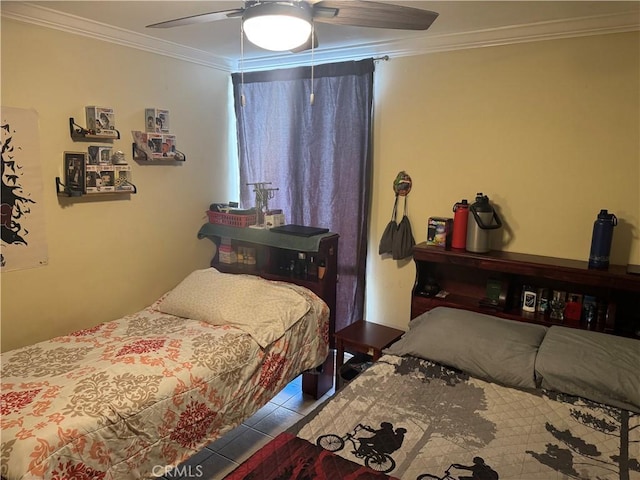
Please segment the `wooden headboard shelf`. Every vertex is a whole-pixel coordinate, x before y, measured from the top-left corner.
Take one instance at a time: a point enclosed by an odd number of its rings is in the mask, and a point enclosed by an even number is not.
[[[588,269],[588,262],[559,258],[508,252],[493,251],[485,254],[477,254],[455,249],[450,250],[422,243],[414,246],[414,259],[416,266],[416,279],[412,294],[411,317],[415,317],[437,306],[443,305],[486,313],[505,318],[547,325],[560,324],[571,327],[596,330],[631,337],[640,337],[640,276],[627,273],[624,265],[610,265],[607,270]],[[524,285],[597,297],[605,309],[596,322],[552,320],[548,314],[522,312],[521,295]],[[487,283],[491,280],[501,283],[505,291],[505,302],[498,308],[481,307],[480,300],[487,295]],[[432,280],[436,282],[440,289],[449,292],[445,299],[431,296],[427,286]]]
[[[330,312],[329,339],[331,348],[334,348],[334,335],[335,329],[338,243],[339,235],[331,232],[310,237],[303,237],[273,232],[265,229],[244,228],[205,223],[197,234],[199,238],[208,238],[216,244],[216,251],[210,265],[225,273],[241,273],[257,275],[270,280],[284,281],[306,287],[320,297],[328,305]],[[303,391],[315,398],[319,398],[333,386],[333,356],[331,353],[324,365],[315,371],[303,374]],[[223,238],[230,239],[235,252],[240,248],[253,248],[255,253],[255,263],[248,264],[226,263],[220,261],[220,245]],[[312,256],[317,267],[322,264],[324,268],[323,276],[291,268],[291,262],[297,262],[299,254],[303,254],[309,263]]]

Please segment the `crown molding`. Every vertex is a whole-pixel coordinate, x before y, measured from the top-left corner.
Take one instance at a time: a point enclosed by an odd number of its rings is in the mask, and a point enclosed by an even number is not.
[[[216,56],[204,51],[109,25],[25,2],[12,2],[8,4],[2,4],[1,13],[3,17],[86,37],[133,48],[190,62],[224,71],[230,71],[235,62]]]
[[[467,49],[586,36],[627,32],[640,30],[640,17],[636,10],[624,13],[541,22],[450,34],[433,35],[428,33],[409,39],[367,44],[361,46],[326,49],[314,53],[313,63],[352,60],[369,57],[386,56],[393,58]],[[310,65],[311,55],[307,53],[290,56],[277,55],[255,59],[244,59],[243,70],[250,71],[278,67],[288,67]]]
[[[2,16],[16,20],[166,56],[228,72],[241,68],[245,71],[289,67],[336,61],[351,60],[374,56],[402,57],[457,50],[594,35],[629,32],[640,30],[640,18],[637,11],[524,24],[451,34],[432,35],[428,33],[409,39],[372,43],[351,47],[321,49],[311,53],[269,55],[252,59],[245,58],[241,66],[237,60],[213,55],[207,52],[142,34],[24,2],[13,2],[2,5]]]

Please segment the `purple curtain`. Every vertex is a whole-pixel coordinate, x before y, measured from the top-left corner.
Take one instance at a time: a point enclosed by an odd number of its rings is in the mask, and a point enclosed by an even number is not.
[[[372,172],[371,132],[372,128],[373,59],[315,66],[313,73],[314,105],[309,104],[312,91],[311,67],[232,74],[238,137],[241,202],[244,209],[255,205],[253,187],[245,184],[256,182],[271,182],[270,188],[278,188],[269,204],[270,209],[281,208],[285,214],[286,223],[325,227],[339,234],[336,326],[338,330],[363,317],[367,238]],[[241,94],[246,101],[242,107]]]

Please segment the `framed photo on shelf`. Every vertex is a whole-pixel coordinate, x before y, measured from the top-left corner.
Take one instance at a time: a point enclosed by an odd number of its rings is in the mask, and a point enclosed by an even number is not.
[[[80,192],[85,193],[86,157],[87,159],[87,154],[83,152],[64,152],[65,185],[67,190],[70,192]]]

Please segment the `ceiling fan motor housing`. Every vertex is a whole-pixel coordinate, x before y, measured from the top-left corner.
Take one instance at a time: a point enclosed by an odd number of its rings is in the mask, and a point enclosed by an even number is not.
[[[272,1],[274,2],[249,2],[245,8],[242,18],[244,32],[249,40],[256,45],[267,50],[280,51],[291,50],[307,42],[311,34],[313,15],[313,8],[306,2]]]

